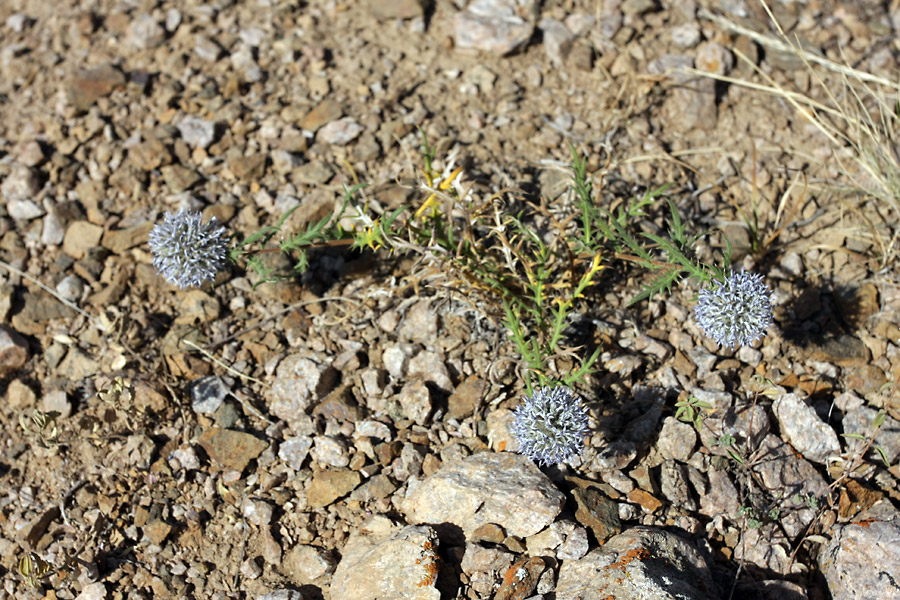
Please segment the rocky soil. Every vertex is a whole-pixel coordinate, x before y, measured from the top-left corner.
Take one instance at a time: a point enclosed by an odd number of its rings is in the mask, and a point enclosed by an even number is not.
[[[812,67],[794,54],[772,50],[751,34],[777,32],[758,0],[557,0],[439,0],[422,4],[414,0],[4,0],[0,16],[0,599],[250,598],[272,600],[720,598],[900,598],[900,404],[893,387],[900,364],[895,214],[885,204],[846,186],[867,187],[845,144],[836,144],[782,97],[686,70],[781,87],[827,101]],[[434,145],[440,169],[454,157],[473,196],[500,195],[561,210],[571,205],[569,144],[586,153],[599,198],[613,206],[664,183],[691,230],[723,230],[735,245],[738,264],[763,274],[774,295],[776,323],[758,346],[727,351],[706,340],[691,316],[696,289],[684,284],[662,299],[627,307],[646,277],[633,267],[612,261],[577,311],[575,343],[602,350],[598,371],[578,390],[591,409],[591,433],[581,458],[543,469],[519,455],[507,428],[523,392],[520,363],[492,306],[476,299],[453,277],[412,257],[338,248],[311,254],[310,270],[297,281],[254,287],[255,278],[235,267],[199,290],[169,288],[151,266],[146,236],[164,212],[194,208],[245,237],[297,206],[287,225],[295,230],[333,211],[346,185],[365,181],[364,198],[379,211],[421,204],[421,129]],[[900,17],[897,2],[781,1],[770,7],[781,26],[814,52],[896,82]],[[675,403],[691,395],[708,405],[700,429],[675,417]],[[744,218],[755,204],[766,247],[755,254]],[[723,245],[718,232],[700,243],[711,258]],[[887,414],[873,445],[866,445],[880,409]],[[657,211],[643,227],[663,224]]]

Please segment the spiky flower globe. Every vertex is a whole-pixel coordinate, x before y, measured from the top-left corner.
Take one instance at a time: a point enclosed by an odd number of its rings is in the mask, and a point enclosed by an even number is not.
[[[225,236],[226,232],[224,227],[219,227],[214,217],[203,225],[200,212],[182,210],[177,213],[166,213],[163,222],[155,226],[149,236],[149,244],[154,257],[153,264],[161,275],[170,283],[183,288],[201,285],[205,280],[214,280],[216,273],[225,266],[228,252],[228,241]]]
[[[519,452],[541,465],[560,464],[582,453],[584,446],[584,439],[588,432],[588,412],[578,395],[564,387],[544,387],[535,391],[531,396],[523,398],[523,402],[514,412],[514,420],[511,426],[511,434],[518,442]]]
[[[768,327],[773,323],[773,310],[769,289],[765,284],[761,275],[752,273],[731,271],[725,281],[714,281],[710,287],[700,292],[698,302],[694,310],[696,320],[706,335],[722,346],[731,348],[742,345],[748,345],[764,336]]]

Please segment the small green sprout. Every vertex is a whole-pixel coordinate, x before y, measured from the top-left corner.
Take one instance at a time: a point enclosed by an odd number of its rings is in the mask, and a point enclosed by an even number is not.
[[[694,395],[689,395],[685,398],[677,401],[675,405],[676,409],[675,417],[683,422],[692,424],[699,433],[702,428],[702,410],[707,410],[712,409],[711,405],[698,399]]]
[[[35,409],[29,417],[22,415],[20,417],[20,425],[25,432],[29,434],[37,437],[45,448],[52,450],[58,449],[61,444],[58,440],[59,434],[59,430],[57,426],[57,419],[61,414],[56,411],[45,412]]]
[[[18,563],[18,573],[25,579],[29,586],[35,589],[41,588],[43,580],[53,574],[55,570],[50,564],[35,553],[31,552],[21,557]]]

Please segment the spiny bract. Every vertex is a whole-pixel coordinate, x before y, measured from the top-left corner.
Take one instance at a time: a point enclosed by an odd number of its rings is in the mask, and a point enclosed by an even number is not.
[[[711,288],[702,290],[694,310],[696,320],[706,335],[710,337],[720,345],[731,348],[741,345],[748,345],[765,335],[767,329],[773,322],[773,310],[769,289],[765,284],[761,275],[752,273],[731,271],[728,277],[723,281],[714,281]]]
[[[161,275],[169,282],[182,288],[201,285],[205,280],[214,280],[216,273],[225,266],[228,252],[228,241],[225,237],[225,227],[219,227],[214,217],[204,225],[199,212],[182,210],[177,213],[167,213],[162,223],[155,225],[149,236],[149,244],[154,257],[153,264]]]
[[[519,445],[519,452],[540,464],[545,465],[562,463],[582,453],[584,446],[584,439],[588,432],[588,413],[580,398],[570,390],[564,387],[544,387],[535,391],[531,396],[523,398],[523,402],[514,412],[514,420],[511,426],[511,433]]]

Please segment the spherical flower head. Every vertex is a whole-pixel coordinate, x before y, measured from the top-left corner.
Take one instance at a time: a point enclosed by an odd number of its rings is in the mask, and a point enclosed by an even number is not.
[[[767,329],[773,322],[773,309],[769,289],[765,284],[761,275],[752,273],[732,271],[724,281],[714,281],[711,287],[700,291],[698,302],[694,310],[696,320],[706,335],[722,346],[731,348],[742,345],[748,345],[765,335]]]
[[[163,222],[155,226],[149,236],[149,244],[154,257],[153,264],[161,275],[170,283],[183,288],[200,285],[207,280],[214,280],[216,273],[225,266],[228,252],[228,241],[225,236],[226,232],[224,227],[219,227],[214,217],[204,225],[199,212],[182,210],[177,213],[166,213]]]
[[[584,439],[588,432],[588,412],[580,398],[570,390],[564,387],[545,387],[535,391],[530,397],[523,398],[523,402],[514,412],[514,420],[510,429],[512,435],[518,442],[519,452],[541,465],[560,464],[582,453],[584,446]]]

